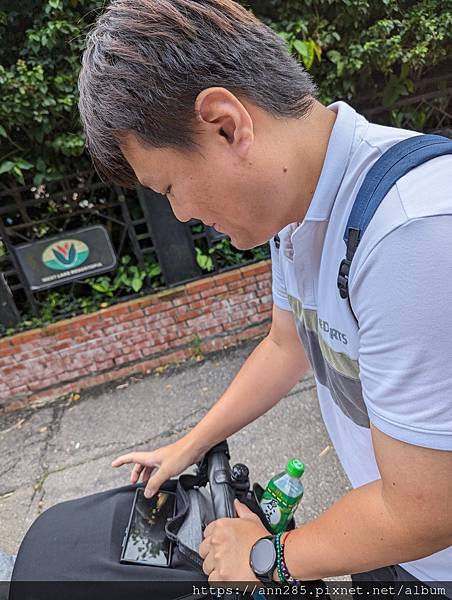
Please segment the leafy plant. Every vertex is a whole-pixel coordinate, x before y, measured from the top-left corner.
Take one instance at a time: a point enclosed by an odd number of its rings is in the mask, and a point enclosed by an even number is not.
[[[289,52],[294,53],[304,65],[307,70],[311,69],[316,58],[320,62],[322,53],[322,49],[318,42],[308,35],[309,27],[309,23],[304,19],[299,18],[295,21],[289,22],[285,30],[279,32],[280,37],[286,41]]]
[[[4,182],[10,185],[16,180],[20,185],[32,177],[37,186],[45,180],[51,180],[73,169],[72,157],[79,157],[79,169],[87,168],[90,163],[84,152],[84,141],[77,117],[77,79],[80,66],[80,57],[87,27],[102,7],[97,0],[48,0],[38,4],[31,0],[23,0],[0,11],[0,109],[0,173]]]
[[[23,185],[25,184],[23,171],[31,169],[33,166],[32,164],[23,159],[19,159],[15,158],[17,159],[3,161],[0,165],[0,176],[4,173],[10,173],[16,178],[19,183]]]
[[[400,101],[423,93],[425,81],[431,79],[435,90],[450,88],[450,56],[452,52],[452,12],[443,0],[406,0],[374,2],[361,0],[252,0],[252,11],[285,41],[290,52],[309,70],[318,86],[320,100],[326,104],[342,98],[359,109],[382,108],[386,123],[421,131],[434,127],[435,107],[439,107],[444,115],[450,115],[450,109],[442,98],[430,99],[428,105],[400,105]],[[35,197],[43,200],[34,230],[37,239],[49,235],[52,229],[46,217],[55,215],[61,209],[95,208],[105,201],[104,194],[98,198],[64,197],[55,202],[49,194],[49,182],[74,171],[74,164],[79,172],[91,167],[91,162],[84,151],[84,141],[77,113],[77,81],[86,32],[104,6],[100,0],[23,0],[0,6],[0,186],[8,188],[33,182]],[[138,293],[164,284],[159,265],[150,259],[143,270],[129,257],[123,257],[116,272],[90,279],[78,284],[75,292],[53,290],[39,294],[42,313],[39,319],[26,315],[19,327],[29,327],[53,320],[57,314],[74,314],[91,311],[109,304],[119,295]],[[245,252],[235,249],[227,238],[207,248],[200,243],[196,246],[196,262],[205,273],[212,272],[215,266],[225,268],[244,261],[269,258],[268,244]],[[192,227],[193,233],[203,233],[203,224]],[[6,253],[0,241],[0,258]]]
[[[319,88],[320,98],[326,104],[342,98],[364,108],[392,107],[399,98],[416,93],[426,77],[451,72],[447,62],[452,50],[452,11],[446,9],[443,0],[419,0],[414,2],[407,0],[372,2],[368,0],[307,0],[301,3],[296,0],[258,0],[252,11],[277,32],[288,43],[288,48],[311,72]],[[392,124],[396,125],[394,114],[390,113]],[[417,107],[412,107],[411,112],[416,113]]]
[[[232,244],[230,239],[225,237],[206,250],[198,246],[195,247],[197,264],[203,271],[210,272],[215,268],[214,259],[218,268],[222,268],[235,265],[240,264],[249,260],[261,260],[269,258],[269,249],[268,244],[261,245],[248,251],[242,251],[235,248]]]
[[[268,243],[263,245],[262,245],[255,248],[251,249],[251,255],[252,253],[254,259],[257,260],[265,260],[270,258],[270,249]]]
[[[81,313],[87,314],[110,305],[112,299],[121,288],[130,293],[141,291],[147,278],[149,278],[151,287],[159,287],[162,283],[160,266],[150,258],[146,263],[146,268],[143,272],[135,265],[131,263],[131,256],[124,256],[117,271],[113,274],[85,280],[76,284],[82,287],[84,283],[92,293],[84,296],[75,294],[72,290],[49,290],[45,292],[41,292],[39,301],[40,311],[39,318],[26,313],[14,329],[5,329],[0,324],[0,335],[9,335],[26,329],[43,326],[54,321],[58,318],[74,316]]]
[[[391,108],[398,99],[408,94],[416,94],[426,77],[437,74],[440,87],[442,74],[450,73],[448,62],[452,49],[452,13],[443,0],[406,0],[374,2],[360,0],[253,0],[252,7],[254,14],[268,24],[286,41],[289,51],[309,69],[319,87],[321,101],[328,103],[338,99],[344,99],[363,107],[387,106]],[[77,80],[86,32],[104,6],[99,0],[48,0],[38,3],[33,0],[23,0],[0,11],[0,180],[9,185],[33,179],[36,185],[72,170],[74,156],[79,169],[91,166],[84,149],[84,141],[77,115]],[[417,121],[428,127],[428,113],[424,118],[416,116],[416,107],[403,110],[413,124]],[[389,111],[389,117],[395,126],[400,120],[400,114]]]
[[[216,256],[217,262],[220,267],[232,265],[239,263],[244,261],[244,252],[236,249],[228,238],[223,238],[212,247],[211,252]]]
[[[213,261],[211,255],[213,253],[213,249],[211,248],[207,251],[208,253],[203,252],[201,248],[195,247],[196,256],[196,260],[199,267],[203,270],[208,271],[213,271],[214,267]]]
[[[152,287],[157,287],[160,281],[161,269],[158,263],[149,259],[146,263],[145,270],[141,270],[137,265],[131,264],[132,258],[128,255],[122,257],[119,266],[113,275],[107,275],[85,280],[85,282],[96,292],[100,295],[109,297],[110,298],[114,296],[116,292],[122,288],[130,292],[139,292],[143,287],[145,281],[148,277],[152,282]]]

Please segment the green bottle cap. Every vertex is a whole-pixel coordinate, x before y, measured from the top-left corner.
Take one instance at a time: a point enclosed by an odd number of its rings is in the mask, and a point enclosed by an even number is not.
[[[294,477],[299,478],[303,475],[305,468],[304,464],[299,460],[295,458],[289,461],[287,465],[286,470],[289,475]]]

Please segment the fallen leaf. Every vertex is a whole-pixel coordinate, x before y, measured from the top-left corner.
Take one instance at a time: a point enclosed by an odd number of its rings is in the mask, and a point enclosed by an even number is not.
[[[320,452],[319,457],[323,457],[325,455],[331,450],[331,446],[329,445],[328,445]]]
[[[116,389],[123,389],[128,387],[129,385],[129,383],[127,382],[116,386]]]
[[[14,491],[10,491],[12,492],[8,492],[0,496],[0,500],[6,499],[7,498],[11,496],[12,494],[13,496]]]

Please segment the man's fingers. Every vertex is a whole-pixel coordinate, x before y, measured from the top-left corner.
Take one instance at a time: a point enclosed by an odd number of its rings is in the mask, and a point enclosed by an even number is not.
[[[133,462],[139,462],[139,461],[135,459],[138,453],[131,453],[124,455],[120,456],[114,460],[111,464],[112,467],[117,467],[121,466],[125,464],[129,464]]]
[[[136,483],[139,479],[141,473],[145,468],[144,466],[136,463],[132,470],[130,478],[132,484]]]
[[[253,520],[259,523],[261,522],[259,516],[250,510],[246,505],[242,503],[237,499],[235,499],[234,504],[237,514],[238,518],[246,518],[252,520]]]
[[[147,466],[156,466],[155,461],[151,459],[148,452],[133,452],[128,454],[120,456],[111,463],[112,467],[117,467],[121,466],[125,464],[136,463]]]
[[[145,489],[144,494],[145,498],[150,498],[154,496],[160,488],[161,484],[167,480],[168,478],[165,472],[162,472],[161,468],[151,477],[150,477]]]
[[[133,452],[118,457],[111,463],[112,467],[119,467],[126,464],[135,463],[130,476],[130,480],[133,485],[141,479],[143,483],[149,482],[151,480],[151,476],[154,470],[159,467],[158,463],[149,452]],[[159,487],[167,478],[161,473],[157,480],[154,482],[152,477],[152,483],[145,489],[145,496],[149,498],[153,496],[158,491]]]
[[[221,581],[221,580],[217,571],[216,570],[212,570],[208,578],[208,582],[211,583]]]
[[[205,559],[208,553],[210,548],[210,544],[209,541],[204,539],[199,546],[198,551],[199,554],[202,559]]]
[[[205,575],[209,576],[212,571],[214,570],[215,566],[215,562],[212,555],[208,554],[203,563],[202,569],[205,574]]]
[[[142,473],[141,477],[141,481],[144,483],[146,483],[149,479],[154,469],[153,467],[145,467]]]
[[[208,524],[204,531],[204,538],[208,537],[208,536],[212,535],[213,531],[213,530],[215,527],[215,521],[212,521],[212,522]]]

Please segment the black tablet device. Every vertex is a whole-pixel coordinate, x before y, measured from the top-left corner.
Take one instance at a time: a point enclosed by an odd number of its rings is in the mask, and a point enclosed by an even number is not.
[[[129,521],[122,544],[121,563],[166,567],[170,567],[172,545],[165,532],[165,526],[168,519],[174,516],[176,507],[174,492],[159,491],[150,500],[144,497],[144,488],[139,487],[136,491]]]

